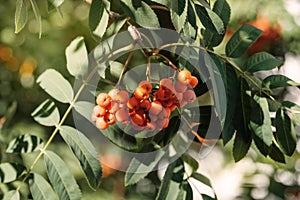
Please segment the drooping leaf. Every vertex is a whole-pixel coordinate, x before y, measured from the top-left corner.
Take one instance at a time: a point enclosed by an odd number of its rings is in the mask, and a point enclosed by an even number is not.
[[[186,21],[188,8],[188,1],[186,0],[172,0],[171,2],[170,9],[170,13],[172,22],[177,32],[180,32],[184,26],[184,25]]]
[[[276,67],[278,67],[282,65],[283,63],[283,61],[276,58],[270,54],[266,52],[260,52],[253,55],[249,58],[247,60],[243,68],[247,71],[251,73],[258,71],[266,70],[270,70]]]
[[[38,23],[39,29],[39,38],[41,38],[42,32],[42,21],[41,16],[38,5],[37,6],[36,0],[29,0],[31,4],[35,17]]]
[[[76,77],[80,76],[84,76],[87,73],[88,69],[88,54],[85,43],[84,42],[84,38],[80,36],[80,37],[75,38],[69,45],[66,49],[65,52],[67,64],[67,68],[70,74]]]
[[[280,74],[276,75],[271,75],[267,77],[263,80],[262,85],[267,88],[272,89],[280,87],[295,86],[299,88],[300,88],[300,83],[298,83],[287,77],[283,75],[279,75]]]
[[[50,151],[46,151],[44,154],[44,159],[46,166],[49,179],[54,189],[58,195],[60,199],[76,200],[80,200],[81,198],[81,193],[78,185],[77,184],[73,175],[69,170],[65,163],[64,162],[59,156],[54,153]]]
[[[300,106],[292,102],[288,101],[284,101],[283,103],[282,101],[282,105],[287,108],[290,109],[290,110],[292,114],[290,117],[299,125],[300,125]]]
[[[165,173],[156,198],[156,200],[164,200],[168,199],[169,200],[173,199],[177,199],[180,189],[180,183],[183,182],[184,170],[184,166],[182,161],[180,160],[176,160],[168,165],[168,167]]]
[[[53,200],[57,200],[59,199],[57,195],[53,190],[50,184],[40,175],[36,173],[33,173],[33,177],[29,180],[29,185],[30,189],[33,199],[40,200],[46,200],[50,199]]]
[[[252,140],[251,136],[251,132],[249,128],[250,117],[251,113],[251,103],[250,96],[246,93],[249,91],[249,87],[245,80],[241,78],[240,89],[240,95],[237,101],[237,105],[233,121],[234,126],[236,130],[236,133],[233,146],[233,156],[235,161],[237,162],[243,158],[247,153],[250,147]]]
[[[125,186],[127,186],[132,185],[137,183],[142,179],[146,177],[154,168],[161,159],[163,156],[165,152],[161,150],[156,154],[156,156],[154,159],[154,161],[152,158],[144,157],[142,161],[138,159],[134,158],[132,159],[128,168],[126,171],[125,178]]]
[[[48,99],[47,99],[38,107],[31,113],[33,114],[31,114],[34,119],[35,120],[42,125],[47,126],[54,126],[59,124],[60,118],[59,112],[57,107],[56,107],[54,102]]]
[[[4,194],[3,199],[4,200],[20,200],[20,194],[17,190],[14,190],[10,191]]]
[[[250,24],[246,24],[244,25],[238,29],[230,39],[226,45],[226,55],[230,57],[235,58],[242,56],[251,45],[259,38],[262,33],[262,31],[253,26],[249,25]]]
[[[53,69],[48,69],[38,77],[37,82],[48,94],[57,100],[63,103],[71,103],[73,99],[74,93],[74,92],[71,85],[70,84],[60,73]]]
[[[231,67],[227,65],[217,57],[216,56],[212,56],[222,76],[222,77],[226,91],[227,102],[225,103],[227,104],[226,115],[224,124],[222,132],[222,136],[223,144],[226,145],[232,138],[234,134],[235,129],[233,125],[233,120],[235,113],[237,102],[237,100],[239,93],[240,82],[238,80],[237,75],[232,67]]]
[[[269,112],[269,108],[267,99],[264,97],[257,95],[256,94],[253,98],[254,102],[253,103],[253,108],[251,117],[250,124],[251,129],[255,135],[261,139],[268,147],[272,144],[272,138],[273,136],[271,120]]]
[[[108,24],[110,7],[110,1],[106,0],[93,0],[91,4],[91,6],[89,14],[89,26],[90,30],[94,36],[95,36],[99,39],[101,39],[105,32],[106,28]]]
[[[212,10],[222,19],[225,29],[226,28],[229,22],[230,18],[230,16],[231,12],[230,7],[227,1],[225,0],[217,0],[214,5]]]
[[[208,178],[202,174],[195,172],[194,172],[191,177],[197,180],[206,185],[207,185],[207,186],[212,188],[212,185],[210,180],[208,179],[210,178]]]
[[[214,198],[205,194],[201,194],[202,199],[205,200],[216,200],[216,198]]]
[[[224,32],[225,31],[223,22],[219,16],[214,12],[210,9],[199,5],[195,4],[195,9],[198,16],[201,22],[205,28],[215,33],[219,34],[223,34]]]
[[[0,166],[0,183],[8,183],[14,181],[23,174],[26,170],[26,169],[23,165],[16,163],[1,163]]]
[[[179,191],[176,199],[179,200],[193,200],[193,192],[191,187],[189,183],[187,182],[189,181],[184,181],[180,184],[179,189]]]
[[[139,0],[121,0],[120,2],[123,9],[128,16],[135,22],[139,25],[145,28],[159,28],[160,26],[158,19],[155,13],[150,7],[150,6],[143,1]]]
[[[192,172],[196,171],[199,167],[199,164],[197,160],[196,160],[191,156],[187,154],[184,154],[180,157],[183,159],[184,163],[188,164],[192,169]],[[186,167],[184,168],[186,169]],[[184,170],[186,171],[188,170]]]
[[[275,123],[276,129],[275,137],[276,135],[276,140],[280,148],[286,155],[291,156],[294,152],[296,148],[297,141],[293,123],[292,122],[288,115],[286,113],[284,108],[279,108],[276,113],[276,119]]]
[[[221,19],[224,25],[224,29],[226,30],[226,28],[230,18],[230,12],[231,14],[230,7],[226,0],[219,0],[217,1],[216,1],[213,7],[212,11],[216,13]],[[203,35],[204,41],[206,46],[210,49],[219,45],[222,41],[224,37],[225,34],[225,30],[224,33],[222,34],[218,34],[211,31],[207,29],[203,30]]]
[[[77,159],[78,159],[84,172],[89,184],[93,189],[97,189],[100,185],[102,172],[98,155],[94,147],[87,137],[85,136],[79,131],[69,126],[62,126],[60,129],[60,133],[63,138],[68,145],[69,145]]]
[[[27,22],[28,18],[28,14],[26,2],[25,0],[17,0],[16,3],[15,20],[15,33],[18,33],[23,29]]]
[[[121,17],[117,19],[111,24],[110,25],[107,29],[104,35],[103,34],[103,39],[105,39],[111,37],[113,35],[118,33],[124,25],[126,22],[126,18],[121,18]]]
[[[284,155],[278,147],[273,143],[270,149],[269,156],[272,159],[276,161],[281,163],[285,163],[285,159]]]
[[[187,1],[188,6],[187,11],[187,16],[186,23],[184,23],[183,33],[188,36],[194,38],[195,38],[197,33],[198,27],[196,21],[196,14],[192,5],[190,1]]]
[[[6,150],[7,153],[27,153],[31,152],[36,151],[42,148],[44,144],[43,143],[42,139],[41,139],[38,137],[33,135],[25,134],[26,135],[21,135],[12,140],[9,144]]]

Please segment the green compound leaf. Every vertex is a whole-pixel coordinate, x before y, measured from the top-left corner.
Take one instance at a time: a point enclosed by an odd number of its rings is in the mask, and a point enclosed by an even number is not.
[[[40,200],[49,200],[49,199],[53,200],[57,200],[59,199],[57,195],[53,190],[53,189],[49,183],[40,175],[36,173],[33,173],[33,177],[29,180],[29,186],[33,199]]]
[[[61,199],[76,200],[80,200],[81,198],[81,193],[79,187],[76,182],[74,177],[65,163],[59,156],[54,153],[50,151],[46,151],[44,154],[44,159],[46,166],[49,179],[54,189],[60,198]]]
[[[266,52],[260,52],[251,56],[245,63],[243,68],[247,71],[251,73],[258,71],[266,70],[270,70],[277,67],[281,66],[283,63],[283,61],[276,58],[270,54]]]
[[[284,108],[279,108],[276,113],[276,119],[275,123],[276,129],[275,137],[276,135],[276,140],[280,148],[286,155],[291,156],[294,152],[296,148],[297,141],[293,123],[292,122],[288,115],[286,113]]]
[[[199,5],[195,4],[195,9],[198,16],[201,22],[205,28],[215,33],[220,34],[224,34],[225,31],[223,22],[219,16],[214,12],[210,9]]]
[[[14,181],[23,174],[26,170],[26,169],[23,165],[16,163],[1,163],[0,166],[0,183],[8,183]]]
[[[85,43],[84,42],[84,38],[80,36],[80,37],[75,38],[69,45],[66,49],[65,52],[67,64],[67,68],[70,74],[76,77],[83,76],[87,73],[88,69],[88,54]]]
[[[146,177],[154,168],[164,155],[164,152],[160,150],[153,161],[152,162],[148,162],[147,160],[144,162],[139,160],[135,158],[132,159],[130,164],[126,172],[125,177],[125,186],[127,186],[132,185],[137,183],[142,179]]]
[[[10,191],[4,194],[4,196],[2,200],[20,200],[20,194],[17,190],[14,190]]]
[[[110,2],[106,0],[93,0],[91,4],[91,6],[89,14],[89,26],[90,30],[94,36],[98,39],[101,39],[104,34],[108,24],[110,7]]]
[[[74,95],[74,92],[71,85],[70,84],[60,73],[53,69],[48,69],[38,77],[37,82],[48,94],[57,100],[63,103],[71,103],[73,99]]]
[[[160,28],[160,25],[157,17],[155,13],[150,7],[149,5],[144,2],[140,0],[121,0],[120,2],[122,8],[129,17],[135,22],[142,27],[147,28]]]
[[[248,24],[245,24],[234,33],[234,34],[231,38],[226,45],[226,50],[225,48],[226,54],[226,55],[230,57],[235,58],[242,56],[253,43],[261,36],[262,32],[262,31]]]
[[[299,88],[300,88],[300,83],[298,83],[287,77],[283,75],[272,75],[265,78],[262,83],[262,86],[267,88],[272,89],[280,87],[295,86]]]
[[[171,19],[174,26],[177,32],[180,32],[184,26],[185,22],[186,22],[188,6],[188,1],[186,0],[172,0],[171,2],[170,11]]]
[[[18,33],[23,29],[27,22],[28,18],[28,14],[26,2],[25,0],[17,0],[16,4],[15,19],[15,33]]]
[[[36,121],[40,124],[46,126],[54,126],[59,124],[60,118],[59,112],[57,107],[56,107],[54,102],[48,99],[47,99],[38,107],[31,113],[33,114],[31,114],[35,121]]]
[[[12,140],[9,144],[6,150],[7,153],[28,153],[39,150],[42,148],[43,148],[43,140],[38,137],[33,135],[25,134],[26,135],[21,135]]]
[[[62,126],[60,129],[60,133],[63,138],[72,150],[72,151],[76,157],[79,161],[83,171],[84,171],[87,180],[91,187],[96,190],[99,186],[101,182],[102,171],[98,155],[94,147],[87,137],[79,131],[69,126]]]

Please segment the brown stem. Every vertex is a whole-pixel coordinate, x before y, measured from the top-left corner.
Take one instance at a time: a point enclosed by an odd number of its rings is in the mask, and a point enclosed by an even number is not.
[[[132,57],[134,53],[134,51],[131,51],[128,56],[124,64],[124,66],[121,73],[118,81],[116,85],[116,88],[119,88],[124,75],[127,68]]]

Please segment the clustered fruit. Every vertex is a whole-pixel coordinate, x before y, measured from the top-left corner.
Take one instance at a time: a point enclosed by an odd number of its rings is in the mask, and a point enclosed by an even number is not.
[[[100,93],[97,97],[96,101],[97,105],[94,107],[92,120],[96,123],[97,128],[104,130],[117,122],[124,124],[131,124],[134,129],[140,131],[145,129],[149,131],[161,130],[167,127],[169,123],[169,119],[171,112],[175,110],[178,107],[182,107],[189,103],[196,101],[196,96],[193,89],[198,83],[198,79],[194,76],[192,76],[190,72],[186,70],[182,70],[178,74],[176,82],[169,78],[165,78],[160,81],[158,89],[152,87],[150,82],[145,80],[140,82],[137,88],[130,97],[127,91],[115,88],[107,93]]]

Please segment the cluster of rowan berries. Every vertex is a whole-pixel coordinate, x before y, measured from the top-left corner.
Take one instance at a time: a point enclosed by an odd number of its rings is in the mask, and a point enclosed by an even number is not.
[[[196,98],[193,88],[198,84],[198,79],[192,75],[188,70],[183,70],[178,73],[177,80],[175,83],[169,78],[165,78],[161,80],[158,89],[153,88],[151,83],[145,80],[140,82],[137,89],[132,93],[134,94],[130,97],[127,91],[117,89],[113,89],[108,93],[101,93],[98,95],[96,100],[97,104],[94,108],[93,113],[93,120],[98,128],[102,130],[106,129],[110,125],[119,122],[126,124],[130,123],[135,130],[141,130],[145,129],[149,131],[160,130],[167,127],[169,123],[169,118],[172,111],[176,109],[176,107],[182,107],[188,103],[192,103]]]

